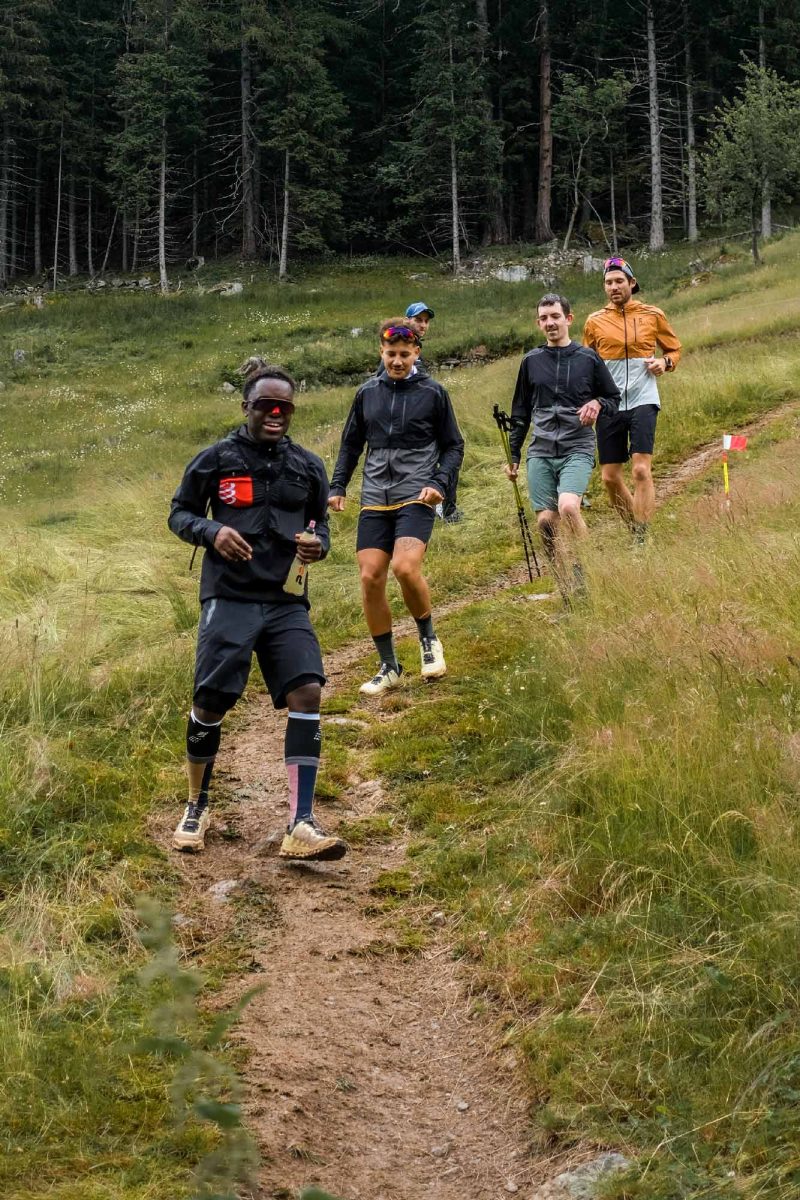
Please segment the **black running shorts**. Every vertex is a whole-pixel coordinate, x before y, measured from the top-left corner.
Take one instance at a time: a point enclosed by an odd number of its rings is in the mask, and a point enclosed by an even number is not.
[[[225,712],[232,708],[243,692],[247,683],[254,652],[275,708],[286,708],[286,694],[304,682],[316,681],[324,685],[325,677],[320,647],[304,605],[291,603],[264,603],[214,598],[203,603],[198,634],[193,699],[197,706],[213,712]]]
[[[632,454],[639,453],[653,455],[656,427],[659,410],[658,405],[641,405],[625,411],[620,411],[612,415],[601,413],[596,426],[598,457],[601,465],[627,462]]]
[[[406,537],[415,538],[427,545],[430,538],[435,520],[435,508],[422,502],[413,502],[396,509],[384,510],[362,509],[359,515],[356,550],[379,549],[391,557],[397,540]]]

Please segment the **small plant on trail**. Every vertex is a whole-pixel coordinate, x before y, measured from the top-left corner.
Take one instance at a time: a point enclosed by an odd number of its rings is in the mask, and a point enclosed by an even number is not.
[[[193,1118],[214,1126],[217,1144],[196,1166],[191,1193],[193,1200],[238,1200],[238,1185],[251,1186],[259,1160],[257,1150],[242,1122],[241,1105],[242,1085],[235,1071],[215,1054],[229,1029],[263,986],[247,991],[235,1006],[217,1016],[208,1029],[197,1003],[202,984],[200,973],[183,968],[172,935],[170,912],[151,899],[141,901],[138,911],[144,927],[140,938],[153,957],[141,973],[142,982],[157,989],[163,998],[150,1015],[155,1033],[139,1042],[139,1050],[175,1060],[176,1068],[170,1088],[171,1099],[181,1125]]]

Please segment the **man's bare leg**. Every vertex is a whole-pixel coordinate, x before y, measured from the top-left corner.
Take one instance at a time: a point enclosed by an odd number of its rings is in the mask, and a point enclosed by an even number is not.
[[[362,598],[364,614],[378,654],[379,666],[376,675],[362,685],[360,690],[364,695],[379,696],[383,691],[398,684],[402,671],[397,657],[392,630],[392,616],[386,593],[390,555],[384,551],[376,548],[369,548],[357,552],[361,578]]]
[[[560,525],[558,543],[560,568],[562,581],[562,592],[567,603],[585,593],[585,584],[582,566],[575,553],[575,543],[588,535],[588,529],[582,515],[581,508],[582,495],[564,492],[558,498]]]
[[[538,531],[542,540],[542,544],[546,555],[551,564],[555,565],[557,554],[557,538],[559,527],[559,513],[554,510],[543,509],[537,512],[536,517]]]
[[[564,492],[558,497],[558,516],[562,518],[561,525],[562,536],[566,534],[573,539],[579,539],[584,537],[589,533],[581,512],[581,504],[582,496],[577,494]]]
[[[634,519],[639,527],[648,525],[652,517],[655,509],[655,490],[652,475],[652,454],[635,453],[631,455],[634,490],[632,501],[632,510]]]
[[[429,587],[421,569],[427,547],[425,543],[419,539],[411,537],[402,537],[395,542],[391,565],[392,571],[401,589],[406,607],[413,617],[418,620],[431,615],[431,604]]]
[[[391,566],[394,574],[401,588],[406,606],[416,622],[420,641],[421,665],[422,676],[427,679],[436,679],[447,673],[443,649],[434,629],[432,618],[430,593],[427,581],[422,573],[422,563],[427,547],[422,540],[411,537],[401,537],[395,543]]]
[[[362,601],[365,617],[369,630],[373,637],[385,634],[391,631],[392,625],[391,613],[386,594],[386,589],[390,556],[382,550],[371,548],[359,551],[357,555],[361,578]]]
[[[635,519],[634,515],[633,496],[625,484],[623,474],[623,464],[604,464],[601,469],[602,480],[607,492],[610,503],[615,510],[628,525],[632,524]]]

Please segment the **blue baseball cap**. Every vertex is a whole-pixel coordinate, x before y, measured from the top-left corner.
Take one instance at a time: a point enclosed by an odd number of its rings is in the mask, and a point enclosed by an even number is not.
[[[416,317],[425,312],[429,314],[430,318],[434,318],[435,314],[433,310],[428,305],[421,301],[410,304],[405,313],[406,318],[411,318]]]

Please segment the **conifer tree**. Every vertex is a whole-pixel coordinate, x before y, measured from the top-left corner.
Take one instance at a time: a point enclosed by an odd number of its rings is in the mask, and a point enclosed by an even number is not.
[[[271,9],[267,37],[267,64],[260,77],[264,129],[263,144],[277,159],[283,197],[279,258],[279,277],[286,277],[290,241],[298,250],[318,252],[334,247],[343,235],[341,184],[346,158],[344,149],[346,109],[343,98],[331,79],[325,56],[326,39],[335,26],[328,21],[324,5],[315,0],[284,0]]]
[[[129,50],[119,59],[116,101],[125,126],[113,142],[108,164],[119,202],[129,210],[135,205],[138,237],[143,217],[155,230],[161,291],[168,290],[167,268],[167,214],[170,155],[183,148],[196,130],[197,113],[202,87],[203,11],[193,0],[137,0],[133,13]]]
[[[714,111],[712,131],[702,162],[706,198],[711,211],[728,220],[746,214],[749,219],[752,256],[755,262],[760,262],[759,244],[764,184],[768,179],[773,196],[796,188],[800,180],[800,148],[797,137],[797,129],[800,122],[800,88],[784,81],[774,71],[746,63],[744,69],[745,78],[732,100],[726,100]]]

